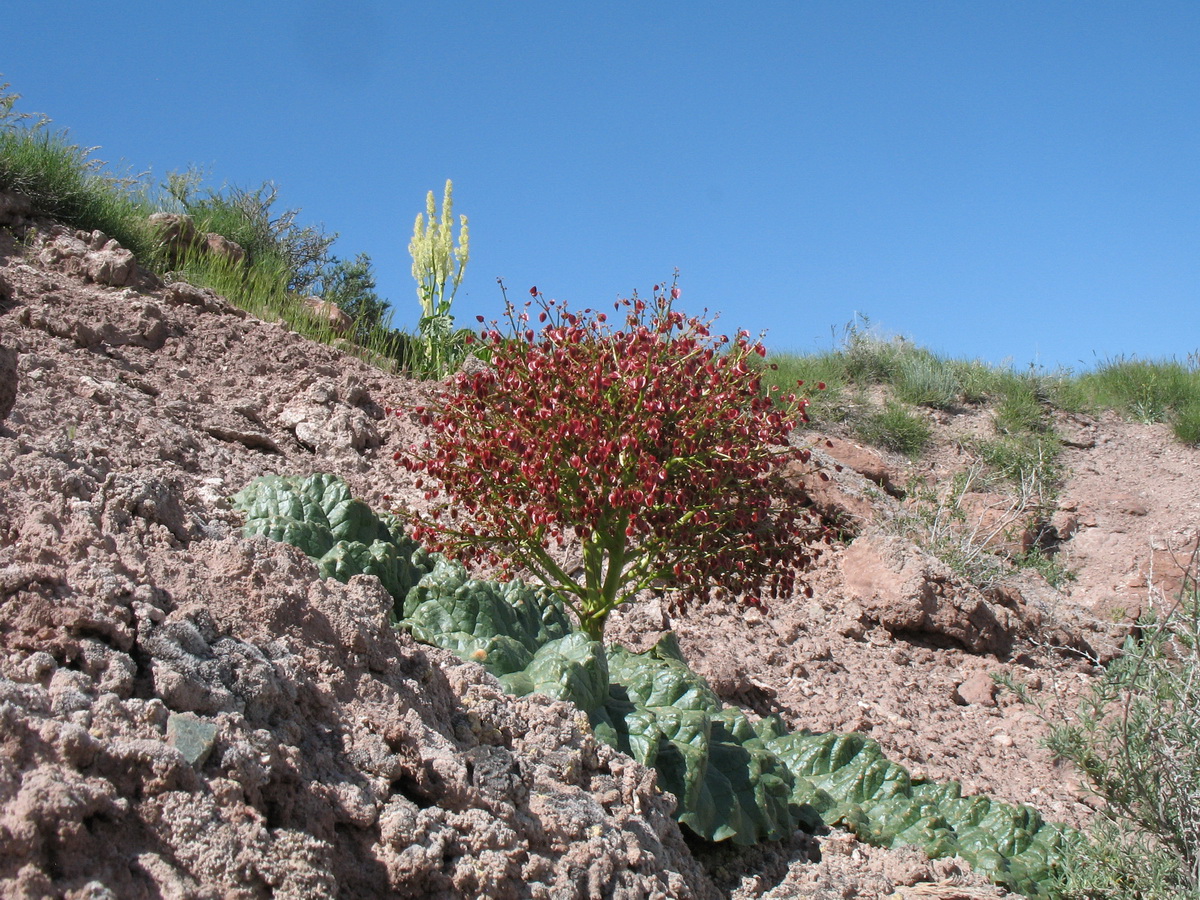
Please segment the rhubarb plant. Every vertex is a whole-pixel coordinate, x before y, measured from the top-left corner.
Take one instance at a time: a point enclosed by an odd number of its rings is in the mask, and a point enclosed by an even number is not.
[[[305,479],[270,476],[251,485],[233,498],[248,518],[245,533],[293,542],[313,558],[323,576],[345,580],[361,571],[392,580],[398,623],[420,641],[443,647],[488,669],[508,692],[520,696],[536,692],[577,704],[587,715],[597,737],[657,771],[660,785],[677,798],[676,819],[702,839],[748,844],[784,838],[798,828],[813,830],[823,824],[846,827],[866,842],[882,846],[915,845],[934,857],[959,855],[994,880],[1031,897],[1050,897],[1062,858],[1078,835],[1068,829],[1045,822],[1032,808],[1003,804],[982,796],[963,797],[959,784],[914,779],[904,768],[886,759],[877,743],[859,734],[789,733],[777,716],[753,720],[739,709],[725,706],[704,680],[689,669],[671,633],[643,654],[603,644],[573,626],[562,598],[546,588],[472,578],[463,565],[417,547],[390,517],[377,518],[333,476],[317,475]],[[333,560],[364,562],[362,569]]]

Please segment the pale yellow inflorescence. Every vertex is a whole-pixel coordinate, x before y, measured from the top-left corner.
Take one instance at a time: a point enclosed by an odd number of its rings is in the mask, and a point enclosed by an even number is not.
[[[413,260],[412,274],[415,280],[424,315],[429,316],[436,314],[444,296],[447,281],[451,284],[451,300],[459,285],[469,257],[469,233],[467,216],[459,216],[459,234],[456,248],[453,227],[452,180],[446,181],[440,217],[432,190],[427,193],[425,214],[417,214],[409,250]]]

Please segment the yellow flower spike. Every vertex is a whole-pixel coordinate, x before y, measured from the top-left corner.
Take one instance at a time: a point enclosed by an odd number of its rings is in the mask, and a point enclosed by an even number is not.
[[[468,219],[464,214],[460,219],[459,245],[455,252],[456,257],[459,265],[459,270],[457,280],[461,282],[462,272],[466,265],[469,258],[469,238]]]
[[[418,214],[409,248],[413,261],[412,270],[422,310],[420,330],[424,358],[416,366],[427,374],[442,375],[454,356],[450,345],[456,340],[450,306],[461,282],[469,254],[467,216],[461,216],[457,247],[455,246],[452,181],[447,178],[440,213],[432,190],[427,193],[424,215]],[[447,281],[452,285],[448,296],[446,291]]]

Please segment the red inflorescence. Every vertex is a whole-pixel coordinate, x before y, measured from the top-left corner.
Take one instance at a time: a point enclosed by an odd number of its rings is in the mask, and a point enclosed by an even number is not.
[[[416,532],[438,550],[481,560],[525,546],[541,548],[575,538],[593,541],[655,574],[655,585],[672,590],[679,605],[719,587],[759,605],[759,597],[791,594],[797,573],[810,563],[817,529],[804,495],[780,475],[781,464],[801,456],[787,441],[795,420],[804,420],[805,400],[764,392],[751,358],[766,351],[744,331],[735,338],[709,336],[709,322],[685,316],[671,307],[678,288],[656,289],[653,301],[626,300],[624,328],[617,330],[601,314],[575,313],[531,290],[540,307],[540,332],[527,328],[528,312],[507,308],[512,334],[488,331],[483,339],[491,348],[491,367],[456,374],[434,409],[417,411],[437,436],[430,446],[402,458],[402,466],[436,483],[462,514],[458,522],[421,520]]]

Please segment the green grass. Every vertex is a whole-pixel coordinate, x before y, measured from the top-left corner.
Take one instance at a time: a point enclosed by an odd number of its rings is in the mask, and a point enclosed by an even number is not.
[[[1177,360],[1141,360],[1133,358],[1119,358],[1105,362],[1094,371],[1080,376],[1078,380],[1079,390],[1088,405],[1094,408],[1117,410],[1130,419],[1144,423],[1170,423],[1177,438],[1182,442],[1193,445],[1200,443],[1200,361],[1194,353],[1184,363]]]
[[[1189,398],[1175,413],[1173,421],[1173,430],[1177,439],[1186,444],[1195,446],[1200,443],[1200,398]]]
[[[963,396],[963,387],[957,371],[946,361],[923,349],[907,346],[895,356],[895,365],[890,380],[897,398],[906,403],[944,410],[950,409],[959,403]]]
[[[783,393],[793,393],[808,400],[810,417],[822,421],[844,421],[847,415],[850,381],[842,361],[833,353],[817,354],[805,356],[793,354],[777,354],[771,350],[767,358],[767,364],[762,373],[764,383],[775,386]]]
[[[226,296],[232,303],[263,319],[282,319],[295,330],[320,341],[335,343],[387,370],[403,369],[411,359],[412,338],[393,328],[383,314],[387,304],[375,295],[369,259],[362,254],[354,263],[341,262],[328,251],[336,236],[296,224],[297,210],[274,212],[277,190],[268,182],[254,192],[234,187],[202,190],[202,176],[194,169],[168,176],[166,184],[156,191],[147,178],[112,174],[92,150],[70,142],[66,131],[52,131],[48,117],[14,112],[17,96],[0,83],[0,191],[19,193],[29,198],[36,214],[82,231],[100,231],[134,253],[139,264],[170,280],[181,278]],[[246,253],[245,263],[233,264],[195,251],[181,258],[169,258],[147,218],[160,210],[189,214],[200,233],[215,232],[239,244]],[[356,314],[352,344],[333,331],[328,322],[306,315],[299,301],[318,284],[335,290],[337,302]]]
[[[927,445],[931,437],[930,427],[923,418],[911,411],[902,404],[889,400],[883,408],[869,412],[855,423],[854,431],[864,441],[875,446],[915,458]]]
[[[64,132],[54,133],[44,127],[0,129],[0,190],[25,194],[39,212],[76,229],[102,231],[141,258],[149,258],[153,253],[153,238],[146,225],[146,218],[154,209],[143,193],[144,186],[135,179],[103,174],[100,163],[90,157],[88,150],[69,143]]]
[[[774,367],[763,372],[764,384],[794,391],[797,379],[828,384],[825,392],[806,391],[811,403],[810,413],[815,425],[853,424],[857,410],[872,407],[867,395],[872,387],[887,386],[892,399],[903,406],[946,410],[986,405],[992,408],[998,433],[1009,435],[1051,434],[1054,410],[1095,413],[1112,409],[1137,422],[1171,424],[1178,441],[1192,445],[1200,444],[1200,357],[1194,354],[1185,361],[1152,361],[1120,358],[1103,363],[1094,370],[1076,376],[1069,371],[1019,371],[1009,367],[943,357],[902,338],[883,339],[872,332],[865,320],[845,326],[838,347],[809,354],[771,352],[769,361]],[[887,436],[893,429],[880,421],[878,412],[857,416],[860,436],[881,435],[884,448],[897,442]],[[894,410],[886,414],[899,427],[899,414]]]

